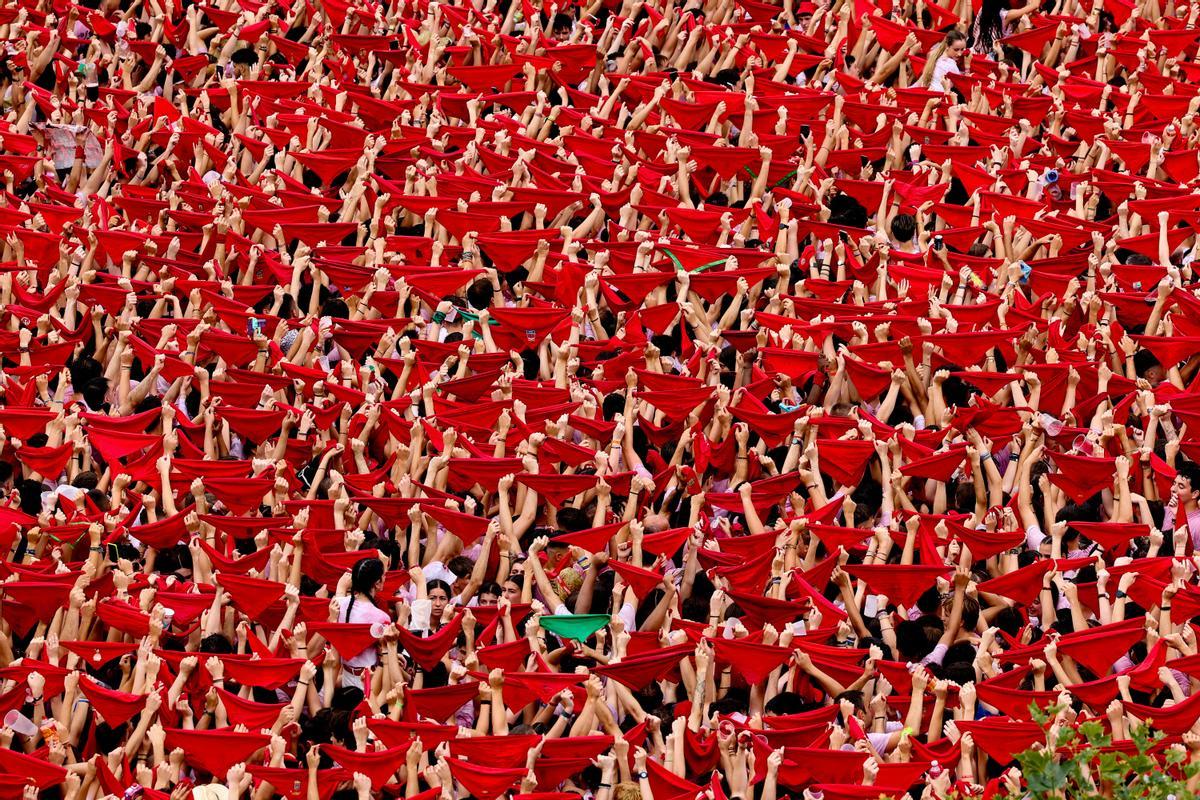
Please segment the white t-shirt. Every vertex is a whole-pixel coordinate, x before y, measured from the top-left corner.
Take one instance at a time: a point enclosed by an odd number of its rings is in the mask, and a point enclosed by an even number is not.
[[[947,75],[956,74],[962,74],[955,59],[949,56],[943,55],[938,60],[935,65],[934,72],[930,82],[930,90],[934,92],[944,92],[947,88],[945,79]]]

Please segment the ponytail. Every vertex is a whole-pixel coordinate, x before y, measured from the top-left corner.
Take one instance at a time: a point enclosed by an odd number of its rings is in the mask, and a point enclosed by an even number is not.
[[[948,49],[949,45],[948,38],[939,43],[936,47],[927,60],[923,71],[917,85],[923,88],[928,88],[932,81],[936,68],[938,62]]]
[[[379,558],[363,558],[356,562],[351,571],[350,599],[346,606],[345,617],[345,622],[349,622],[351,613],[357,594],[362,594],[373,600],[374,585],[384,576],[384,564]]]
[[[951,29],[930,55],[918,82],[918,87],[929,88],[932,82],[939,61],[947,52],[950,46],[960,41],[966,41],[966,35],[957,29]]]

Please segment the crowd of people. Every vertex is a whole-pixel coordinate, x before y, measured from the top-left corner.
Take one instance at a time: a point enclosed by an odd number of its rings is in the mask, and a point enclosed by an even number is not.
[[[1014,756],[1032,748],[1053,754],[1062,730],[1098,722],[1118,753],[1144,724],[1160,735],[1152,754],[1200,783],[1200,558],[1200,295],[1196,289],[1200,3],[1186,0],[726,0],[5,0],[0,10],[0,307],[0,541],[0,798],[260,800],[727,800],[1022,797],[1029,786]]]

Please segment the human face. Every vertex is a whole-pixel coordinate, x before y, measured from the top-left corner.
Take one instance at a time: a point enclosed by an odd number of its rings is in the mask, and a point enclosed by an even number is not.
[[[1193,488],[1190,481],[1184,475],[1177,475],[1172,484],[1172,491],[1177,500],[1180,505],[1196,500],[1196,492]]]
[[[948,55],[957,61],[961,61],[964,56],[967,47],[965,40],[958,40],[949,46],[948,51]]]
[[[449,602],[449,597],[444,589],[439,587],[432,590],[429,594],[429,598],[431,602],[433,618],[439,620],[446,606]]]
[[[516,603],[519,601],[521,589],[518,584],[510,580],[504,583],[502,589],[503,597],[511,603]]]

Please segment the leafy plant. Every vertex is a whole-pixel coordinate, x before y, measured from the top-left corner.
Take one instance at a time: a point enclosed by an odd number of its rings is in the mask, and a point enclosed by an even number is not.
[[[1114,746],[1111,737],[1098,720],[1057,727],[1056,740],[1052,745],[1032,748],[1016,755],[1016,764],[1019,768],[1025,785],[1023,791],[1006,796],[1012,800],[1165,800],[1183,800],[1196,796],[1188,789],[1187,780],[1200,771],[1200,763],[1188,763],[1186,747],[1178,746],[1163,746],[1164,734],[1143,723],[1130,731],[1131,746]],[[1043,710],[1031,705],[1033,720],[1048,729],[1058,708]]]

